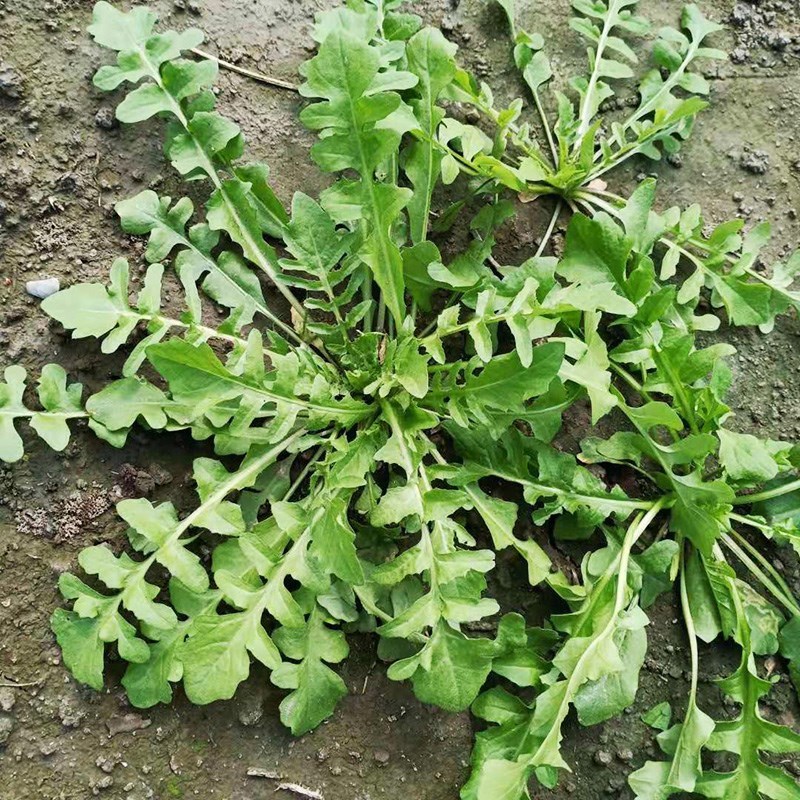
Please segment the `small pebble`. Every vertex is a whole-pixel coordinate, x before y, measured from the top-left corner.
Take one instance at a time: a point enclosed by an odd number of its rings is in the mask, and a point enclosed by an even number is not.
[[[597,764],[603,766],[607,766],[611,764],[613,760],[613,756],[610,752],[603,750],[599,750],[594,754],[594,759]]]
[[[10,64],[0,61],[0,95],[13,100],[20,99],[23,93],[22,77]]]
[[[102,107],[95,113],[95,123],[97,127],[106,130],[114,129],[119,124],[115,116],[115,113],[113,109],[106,107]]]
[[[755,150],[745,147],[744,151],[739,158],[739,164],[742,169],[753,174],[762,175],[766,174],[769,169],[770,163],[770,159],[769,154],[762,150]]]
[[[8,739],[13,728],[13,721],[11,717],[5,716],[0,716],[0,745],[4,745]]]
[[[44,279],[28,281],[26,284],[26,290],[29,295],[40,299],[44,299],[58,292],[60,288],[60,283],[58,278],[46,278]]]
[[[41,755],[46,757],[52,755],[58,749],[56,741],[50,739],[49,741],[41,743],[39,747],[39,751]]]
[[[3,711],[8,712],[12,710],[16,702],[16,698],[13,689],[9,687],[0,688],[0,708]]]

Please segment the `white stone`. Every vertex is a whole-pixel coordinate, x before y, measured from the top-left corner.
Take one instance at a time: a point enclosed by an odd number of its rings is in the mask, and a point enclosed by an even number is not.
[[[58,292],[60,288],[60,283],[58,278],[47,278],[44,279],[28,281],[26,284],[26,290],[29,295],[42,299],[44,299]]]

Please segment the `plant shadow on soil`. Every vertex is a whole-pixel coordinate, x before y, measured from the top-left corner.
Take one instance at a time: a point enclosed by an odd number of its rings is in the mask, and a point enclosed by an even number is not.
[[[178,692],[174,704],[140,712],[126,705],[114,664],[104,694],[79,687],[67,676],[48,626],[59,572],[73,568],[80,548],[98,542],[118,543],[124,531],[109,509],[120,494],[171,498],[183,509],[191,503],[190,460],[209,451],[186,436],[133,435],[125,451],[115,451],[79,428],[65,454],[55,454],[32,440],[28,459],[0,472],[0,793],[5,800],[105,797],[133,799],[195,797],[241,800],[295,795],[275,792],[276,780],[246,775],[256,768],[322,793],[326,800],[373,800],[406,796],[415,800],[455,800],[466,773],[473,728],[468,714],[452,715],[416,703],[409,688],[389,681],[369,639],[356,636],[343,674],[351,692],[330,722],[294,741],[277,720],[280,695],[257,667],[233,701],[192,708]],[[182,190],[161,156],[161,126],[116,127],[111,99],[92,89],[90,79],[102,56],[86,37],[90,0],[0,0],[0,367],[20,363],[33,374],[53,359],[93,390],[119,374],[121,359],[102,357],[94,343],[69,342],[23,290],[28,279],[55,275],[63,284],[103,279],[113,257],[126,254],[141,277],[143,244],[120,233],[112,208],[115,201],[148,186],[175,196]],[[794,2],[707,0],[704,11],[730,23],[721,43],[734,53],[734,62],[714,69],[711,109],[704,113],[680,159],[657,167],[660,205],[700,203],[712,223],[741,214],[751,225],[765,218],[774,221],[775,256],[798,241],[800,143],[793,133],[800,118],[800,100],[793,89],[800,77],[800,19]],[[650,612],[649,651],[636,704],[617,720],[588,730],[566,725],[565,756],[574,769],[551,794],[535,789],[533,797],[571,798],[630,797],[624,777],[647,758],[659,757],[653,734],[638,715],[665,699],[680,713],[686,692],[688,659],[674,598],[667,595]],[[213,48],[251,68],[294,79],[298,63],[308,57],[312,17],[327,1],[160,0],[151,4],[167,25],[203,27]],[[732,399],[739,427],[791,439],[800,434],[798,325],[786,320],[768,339],[752,331],[721,332],[739,348]],[[270,162],[278,195],[287,201],[295,187],[313,193],[325,184],[307,158],[312,139],[297,122],[298,98],[227,73],[220,80],[222,110],[241,124],[253,155]],[[459,44],[463,61],[503,96],[520,91],[499,11],[483,0],[424,0],[415,9]],[[557,70],[569,76],[585,54],[567,27],[564,0],[520,1],[523,27],[547,33]],[[547,596],[525,587],[523,570],[503,554],[493,581],[504,606],[540,618]],[[517,264],[534,252],[546,210],[527,206],[501,236],[498,259]],[[717,718],[728,714],[712,681],[732,668],[736,654],[716,646],[701,653],[701,702]],[[796,728],[797,703],[783,675],[764,713]],[[642,0],[641,9],[658,22],[676,22],[681,3]],[[585,420],[577,413],[565,421],[564,446],[571,446],[585,433]],[[795,586],[800,583],[797,561],[783,552],[773,554]],[[622,177],[624,189],[654,165],[639,162]],[[576,552],[559,553],[566,565]],[[780,674],[780,662],[764,666]]]

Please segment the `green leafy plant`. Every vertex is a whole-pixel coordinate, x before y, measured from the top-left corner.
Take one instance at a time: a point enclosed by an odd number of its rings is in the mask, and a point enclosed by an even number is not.
[[[39,382],[39,411],[26,404],[25,370],[9,366],[0,387],[0,458],[13,462],[24,455],[16,423],[24,418],[53,449],[66,448],[73,419],[120,448],[134,424],[211,441],[217,456],[194,461],[197,506],[184,517],[171,504],[131,498],[118,503],[128,542],[88,547],[78,559],[90,582],[65,573],[59,587],[72,607],[54,611],[52,626],[74,677],[99,690],[110,646],[129,664],[122,682],[134,706],[170,702],[177,683],[196,704],[232,697],[256,659],[282,690],[281,719],[298,736],[320,724],[348,690],[334,667],[348,656],[347,632],[374,631],[391,679],[410,681],[419,699],[455,711],[469,708],[488,725],[477,735],[464,800],[521,800],[533,780],[552,788],[567,765],[560,748],[564,722],[573,709],[582,725],[602,723],[633,703],[647,647],[648,610],[660,595],[677,586],[691,652],[691,691],[680,723],[663,704],[647,714],[667,758],[642,765],[629,779],[640,800],[693,792],[711,798],[800,797],[795,781],[760,754],[800,752],[800,736],[762,718],[758,703],[772,685],[760,676],[756,656],[781,653],[800,676],[800,605],[763,551],[764,539],[796,548],[800,539],[800,455],[795,445],[736,432],[725,397],[731,381],[729,344],[698,345],[697,334],[718,328],[721,315],[696,313],[702,296],[736,325],[769,326],[798,301],[791,284],[800,262],[795,256],[766,277],[754,268],[769,231],[725,222],[707,236],[699,209],[655,211],[655,182],[647,179],[626,201],[597,182],[627,158],[674,152],[688,135],[708,88],[694,61],[723,56],[705,43],[717,29],[691,4],[683,13],[682,30],[662,29],[651,50],[656,66],[641,79],[637,111],[620,121],[601,112],[617,81],[632,77],[637,58],[626,39],[649,31],[633,0],[575,0],[572,27],[589,42],[589,74],[570,81],[577,102],[556,93],[557,122],[548,123],[550,70],[540,37],[518,28],[513,2],[504,0],[518,63],[543,127],[522,123],[523,101],[497,110],[490,91],[457,65],[455,46],[393,0],[353,1],[316,19],[317,54],[302,67],[303,123],[320,134],[311,158],[336,181],[316,199],[297,192],[288,213],[270,188],[267,165],[245,162],[241,130],[215,109],[216,63],[183,57],[203,39],[198,31],[154,33],[154,14],[97,3],[90,32],[97,43],[119,54],[94,77],[104,91],[133,84],[115,112],[123,123],[165,118],[167,156],[181,176],[210,190],[201,220],[191,202],[146,191],[115,206],[124,231],[148,238],[146,276],[132,299],[127,262],[115,260],[108,284],[76,284],[43,301],[42,309],[78,338],[96,337],[106,353],[126,348],[122,377],[86,399],[56,364],[46,367]],[[496,230],[515,212],[508,190],[527,200],[553,194],[557,205],[538,252],[519,266],[500,265],[493,256]],[[501,608],[486,588],[497,550],[515,551],[532,585],[552,597],[553,613],[540,628]],[[730,720],[715,721],[697,704],[698,641],[722,638],[741,647],[741,666],[719,686],[741,710]],[[617,426],[607,438],[590,428],[573,454],[557,446],[563,413],[582,406]],[[550,562],[551,542],[560,539],[586,543],[579,581],[572,580]],[[472,232],[472,242],[458,254],[441,253],[435,235],[458,220]],[[183,310],[162,312],[162,280],[168,268],[183,288]],[[561,258],[544,255],[562,208],[572,211]],[[702,767],[705,750],[735,754],[733,772],[717,774]],[[474,106],[494,127],[494,136],[460,119],[452,100]],[[436,188],[458,181],[462,199],[443,209]],[[207,324],[202,295],[229,314],[222,324]],[[631,497],[610,476],[636,477]],[[501,498],[491,490],[498,480],[510,488]]]

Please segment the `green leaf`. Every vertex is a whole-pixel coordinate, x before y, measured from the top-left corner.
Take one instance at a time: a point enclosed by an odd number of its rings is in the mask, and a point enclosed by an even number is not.
[[[271,679],[278,687],[293,690],[280,704],[281,721],[297,736],[310,731],[331,715],[339,701],[348,691],[344,681],[326,664],[339,663],[347,657],[349,650],[344,636],[340,631],[327,626],[319,609],[315,607],[310,614],[307,625],[301,628],[279,628],[274,635],[275,640],[282,652],[293,661],[283,663],[273,671]]]
[[[152,428],[163,428],[167,422],[167,416],[165,410],[169,404],[169,400],[163,392],[153,385],[137,378],[125,378],[114,382],[87,400],[87,411],[92,419],[111,431],[116,431],[131,428],[140,417]]]
[[[669,702],[663,701],[652,708],[640,716],[641,720],[649,726],[657,730],[664,731],[669,729],[672,716],[672,710]]]
[[[178,252],[174,263],[188,294],[189,286],[205,276],[201,284],[205,293],[214,300],[227,308],[240,309],[243,323],[249,321],[254,310],[268,317],[272,316],[265,302],[258,279],[232,252],[224,251],[214,258],[210,250],[217,244],[218,235],[203,225],[191,226],[187,234],[185,227],[193,211],[192,202],[183,197],[170,209],[170,198],[159,198],[152,190],[146,190],[137,195],[116,204],[115,210],[120,217],[123,229],[136,234],[150,234],[146,256],[151,261],[162,260],[177,248]]]
[[[717,722],[707,747],[713,751],[725,751],[738,756],[736,767],[730,772],[722,773],[711,771],[705,773],[696,788],[700,795],[711,798],[763,797],[779,800],[798,796],[798,786],[794,779],[775,766],[769,766],[762,761],[760,753],[784,754],[800,752],[800,736],[790,729],[765,720],[759,710],[759,701],[772,689],[772,683],[759,677],[753,655],[751,635],[752,627],[746,616],[746,607],[740,604],[741,595],[736,596],[739,627],[739,637],[742,647],[742,660],[734,674],[718,682],[722,691],[741,707],[735,719]]]
[[[38,395],[42,411],[28,410],[24,401],[27,374],[24,368],[15,364],[6,368],[3,374],[4,380],[0,382],[0,461],[16,462],[24,456],[23,441],[15,427],[15,420],[26,419],[39,436],[55,451],[65,450],[70,438],[69,419],[86,417],[81,402],[83,386],[77,383],[67,385],[67,376],[64,369],[54,363],[43,366],[39,380]]]
[[[552,78],[553,74],[552,68],[549,60],[542,51],[533,54],[529,63],[524,67],[523,74],[523,78],[533,92],[536,93],[541,86],[546,83]]]
[[[575,283],[583,283],[591,285],[610,283],[617,288],[624,297],[628,295],[626,270],[633,243],[607,214],[599,213],[592,219],[577,213],[571,220],[567,232],[564,254],[557,268],[558,274]]]
[[[59,451],[65,449],[69,441],[70,431],[64,414],[75,413],[82,414],[81,397],[83,387],[79,384],[67,385],[67,376],[63,368],[53,363],[43,367],[39,383],[39,400],[45,412],[33,415],[30,425],[52,449]]]
[[[714,290],[713,299],[718,300],[714,305],[724,304],[730,320],[732,324],[745,326],[762,325],[768,323],[772,318],[771,304],[772,292],[768,286],[760,284],[750,283],[737,277],[715,275],[712,277]]]
[[[241,248],[245,258],[260,268],[276,283],[280,283],[276,250],[263,239],[262,220],[252,184],[234,178],[225,181],[215,190],[206,204],[207,222],[212,231],[225,231]]]
[[[538,686],[543,677],[550,671],[551,665],[548,658],[548,652],[559,638],[556,633],[542,629],[527,628],[524,617],[515,613],[510,613],[503,616],[500,622],[495,643],[495,653],[492,663],[492,671],[521,687]]]
[[[80,284],[60,291],[44,300],[42,304],[42,310],[72,332],[72,338],[100,337],[112,330],[119,323],[121,309],[101,284]]]
[[[698,638],[705,642],[712,642],[723,630],[723,615],[726,620],[725,631],[729,631],[728,618],[729,593],[725,589],[724,581],[720,581],[720,572],[728,573],[729,569],[726,564],[717,569],[716,562],[703,559],[698,552],[694,552],[687,558],[684,566],[690,607]]]
[[[347,496],[340,493],[324,499],[310,523],[311,536],[313,542],[311,550],[325,570],[331,572],[352,586],[362,583],[364,579],[363,571],[358,559],[354,542],[355,534],[347,518]]]
[[[414,188],[414,193],[407,205],[412,243],[416,245],[426,241],[433,193],[439,175],[442,155],[436,144],[436,133],[439,124],[444,117],[444,111],[435,105],[441,93],[453,80],[456,70],[455,55],[457,48],[436,29],[424,28],[409,40],[406,51],[409,71],[419,79],[414,91],[418,97],[410,102],[418,125],[422,133],[422,138],[412,143],[404,152],[404,168]]]
[[[435,290],[444,286],[430,276],[429,267],[441,262],[441,255],[435,244],[429,241],[423,241],[416,245],[406,248],[402,252],[404,277],[407,290],[422,310],[427,311],[431,310],[431,300]]]
[[[239,156],[241,136],[239,126],[232,121],[213,111],[198,111],[193,114],[186,127],[186,133],[176,135],[169,144],[168,153],[174,168],[188,180],[207,177],[209,156],[223,162],[230,161],[229,154]],[[214,62],[200,62],[206,65],[206,74],[198,73],[196,77],[196,84],[190,88],[198,90],[215,82],[216,71],[213,67]]]
[[[720,429],[717,433],[720,440],[719,458],[728,475],[732,480],[753,483],[765,482],[777,476],[780,468],[766,443],[749,434],[742,434]]]
[[[413,87],[419,80],[411,73],[396,71],[380,72],[381,58],[379,50],[350,32],[334,28],[322,42],[317,55],[302,67],[306,81],[300,89],[304,96],[323,100],[304,109],[300,117],[308,127],[322,131],[322,138],[312,149],[312,157],[325,171],[355,170],[361,178],[355,182],[343,182],[333,188],[333,195],[345,196],[361,205],[356,215],[368,222],[368,230],[358,255],[369,268],[382,292],[382,296],[397,325],[401,325],[405,314],[403,263],[400,251],[391,235],[391,228],[400,211],[407,205],[413,193],[392,183],[375,181],[374,173],[380,163],[397,151],[403,131],[387,124],[387,118],[400,107],[401,99],[395,92],[382,90],[387,86],[400,89]]]
[[[605,342],[598,332],[601,314],[594,312],[586,312],[584,316],[584,325],[585,329],[583,341],[575,339],[565,341],[567,358],[563,362],[558,376],[565,381],[570,381],[584,388],[590,398],[592,409],[592,423],[595,423],[617,406],[618,401],[616,395],[610,391],[611,376],[608,370],[610,363]]]
[[[520,539],[513,533],[519,509],[515,503],[488,495],[476,483],[463,488],[489,530],[494,546],[498,551],[512,546],[525,560],[528,566],[528,580],[531,586],[536,586],[548,577],[551,569],[551,561],[543,549],[533,539]]]
[[[202,414],[226,401],[238,400],[242,408],[249,414],[263,406],[272,404],[278,424],[269,439],[276,440],[284,434],[301,411],[308,412],[309,424],[327,425],[333,419],[351,423],[363,417],[367,407],[353,398],[333,397],[333,389],[318,372],[313,378],[301,373],[297,356],[293,354],[282,358],[274,356],[275,369],[266,377],[257,373],[252,375],[238,375],[223,365],[208,345],[193,346],[179,339],[175,339],[149,348],[148,357],[153,365],[168,382],[172,396],[178,402],[194,410],[195,415]],[[260,340],[254,331],[250,339],[257,345]],[[258,370],[264,370],[262,361]]]
[[[149,659],[140,663],[129,663],[122,681],[130,701],[136,708],[149,708],[159,703],[167,703],[172,700],[173,692],[171,684],[180,681],[183,675],[183,663],[181,659],[181,650],[186,637],[192,629],[194,619],[213,612],[220,600],[220,592],[212,591],[200,593],[192,592],[173,577],[169,583],[170,598],[175,609],[188,617],[171,631],[147,630],[155,641],[149,645],[150,650]]]
[[[191,702],[202,705],[221,699],[231,699],[239,684],[248,677],[250,669],[250,653],[270,670],[276,669],[281,662],[279,651],[262,626],[257,607],[246,611],[222,615],[212,614],[197,617],[181,652],[184,672],[183,683],[186,694]]]
[[[250,199],[255,208],[261,229],[269,236],[280,238],[284,236],[286,225],[290,220],[281,202],[268,182],[270,174],[270,167],[264,163],[253,163],[251,164],[237,165],[232,168],[233,174],[244,183],[250,185]]]
[[[661,745],[672,758],[671,762],[647,761],[644,766],[630,775],[629,784],[636,794],[637,800],[664,800],[678,792],[693,792],[702,773],[701,762],[701,751],[708,741],[714,729],[714,720],[692,703],[688,710],[684,721],[663,732],[658,738]]]
[[[120,12],[104,0],[101,0],[94,5],[92,23],[87,30],[97,43],[105,47],[116,50],[125,50],[134,49],[146,43],[151,34],[157,18],[155,14],[142,6],[129,13]]]
[[[682,477],[671,474],[670,479],[678,497],[672,509],[670,526],[674,530],[679,530],[706,556],[710,555],[713,545],[720,533],[720,517],[733,499],[733,491],[727,484],[721,481],[704,482],[698,472]]]
[[[51,616],[51,626],[63,655],[66,666],[77,680],[98,691],[103,688],[104,652],[105,642],[100,638],[101,618],[84,618],[73,612],[62,609],[56,609]]]
[[[522,412],[527,401],[546,392],[557,375],[563,361],[563,347],[557,343],[549,343],[535,348],[530,366],[524,369],[517,354],[511,353],[493,358],[489,363],[477,369],[478,365],[467,367],[463,381],[449,386],[434,385],[427,398],[444,404],[448,411],[459,424],[471,417],[484,421],[489,419],[493,411],[506,412]]]
[[[452,712],[462,711],[470,706],[477,696],[491,669],[494,647],[491,641],[484,639],[473,639],[454,629],[445,620],[440,620],[434,629],[430,640],[420,652],[409,659],[397,662],[390,667],[389,677],[410,678],[417,698],[426,703],[430,703]]]
[[[615,641],[620,657],[625,665],[624,670],[604,675],[597,680],[586,683],[577,692],[574,702],[580,724],[587,726],[597,724],[607,720],[621,713],[634,702],[638,688],[639,673],[644,662],[647,649],[647,638],[644,627],[634,627],[639,623],[632,621],[630,627],[620,624],[620,629],[614,634]]]

